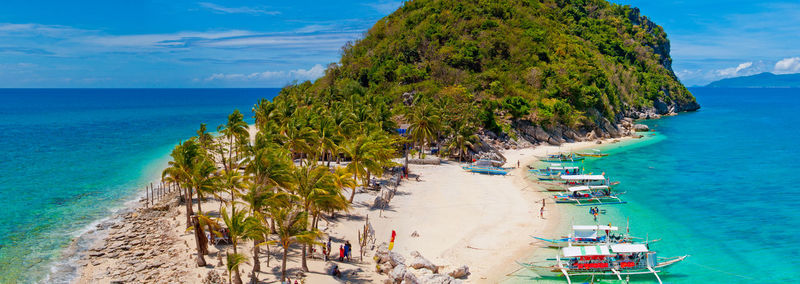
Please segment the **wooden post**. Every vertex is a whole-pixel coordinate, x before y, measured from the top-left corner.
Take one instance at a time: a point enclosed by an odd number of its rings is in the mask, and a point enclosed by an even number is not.
[[[149,193],[147,189],[147,185],[145,188],[146,193],[146,197],[145,202],[146,207],[149,207]]]
[[[153,185],[154,184],[150,183],[151,193],[151,197],[152,197],[151,200],[151,205],[153,205],[153,202],[155,198],[154,198],[153,193],[154,193],[153,189]]]

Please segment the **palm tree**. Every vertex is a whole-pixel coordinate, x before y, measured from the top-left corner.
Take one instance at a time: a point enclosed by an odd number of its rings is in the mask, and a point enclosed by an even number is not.
[[[426,142],[432,142],[437,136],[436,134],[439,129],[440,122],[440,118],[431,105],[426,103],[421,103],[412,108],[409,118],[410,123],[409,134],[411,138],[418,142],[420,149],[419,157],[421,158],[422,153],[425,149]]]
[[[226,170],[232,170],[234,162],[233,152],[237,152],[238,157],[238,145],[242,142],[241,140],[249,137],[248,128],[247,123],[243,121],[243,116],[238,109],[229,115],[227,123],[218,127],[219,132],[227,139],[228,148],[227,151],[228,155],[227,160],[222,154],[222,159]]]
[[[242,175],[238,170],[234,169],[235,170],[223,170],[221,174],[217,180],[217,184],[220,188],[225,190],[230,193],[230,199],[228,203],[232,208],[235,208],[235,198],[240,188],[242,188],[243,180],[244,177]]]
[[[319,116],[315,119],[316,123],[316,132],[317,136],[315,139],[315,143],[317,147],[317,152],[324,162],[328,157],[329,153],[331,157],[337,154],[338,147],[334,140],[335,131],[334,124],[334,120],[325,114]],[[330,161],[328,159],[328,164]]]
[[[309,244],[313,244],[315,239],[319,236],[319,232],[315,230],[309,230],[307,225],[308,219],[307,215],[300,209],[295,201],[298,197],[286,194],[282,194],[279,201],[280,205],[276,206],[270,208],[270,214],[275,221],[277,229],[276,232],[278,239],[269,243],[279,243],[283,250],[281,273],[281,281],[285,281],[286,277],[286,266],[288,251],[291,245],[295,243]]]
[[[198,143],[202,149],[203,148],[206,153],[211,147],[211,143],[213,143],[214,138],[211,134],[207,132],[207,126],[205,123],[201,123],[199,130],[195,133],[197,133],[197,139]]]
[[[238,269],[241,264],[247,262],[245,255],[235,253],[231,254],[226,253],[226,268],[228,272],[229,283],[233,284],[234,283],[241,284],[242,281],[239,275]],[[231,276],[231,271],[235,272],[237,278],[234,278],[235,282],[232,281]]]
[[[299,199],[302,204],[302,208],[304,216],[309,216],[314,204],[315,199],[330,192],[335,190],[334,178],[326,166],[314,166],[306,165],[298,168],[293,172],[294,179],[292,191]],[[302,262],[302,270],[308,271],[306,260],[306,245],[303,243]]]
[[[204,194],[216,195],[216,188],[214,185],[216,179],[214,175],[216,168],[210,160],[206,158],[206,155],[201,155],[204,157],[199,158],[191,174],[189,182],[190,182],[190,187],[196,190],[198,197],[197,202],[198,214],[202,216],[203,212],[201,205],[204,198]]]
[[[251,224],[253,222],[248,220],[248,218],[253,218],[247,216],[247,211],[242,210],[238,211],[233,207],[230,214],[227,213],[226,208],[223,207],[221,213],[224,222],[228,229],[232,244],[234,254],[238,254],[237,248],[239,239],[251,234],[249,231],[253,228]],[[242,282],[240,274],[237,269],[234,273],[235,277],[234,279],[236,284],[241,284]]]
[[[454,131],[453,135],[446,145],[448,151],[457,153],[460,163],[463,159],[463,157],[478,139],[478,137],[475,133],[475,129],[467,124],[465,124],[460,126]]]
[[[294,119],[292,119],[289,124],[287,124],[284,131],[285,141],[284,147],[285,147],[291,151],[291,158],[294,159],[295,154],[309,153],[312,149],[311,144],[314,140],[314,130],[308,126],[302,125]],[[301,163],[302,165],[302,158]]]
[[[260,224],[267,206],[274,193],[264,190],[265,186],[257,183],[249,182],[245,186],[249,189],[247,193],[240,195],[240,199],[245,203],[250,210],[250,214],[255,218],[249,218],[248,221],[255,220],[255,222],[248,223],[249,228],[249,232],[246,237],[251,240],[253,240],[253,275],[260,270],[259,251],[259,243],[266,239],[265,237],[270,231],[264,226]]]
[[[186,201],[185,199],[187,220],[186,225],[194,227],[197,255],[196,262],[198,266],[205,266],[206,262],[203,256],[207,251],[207,240],[203,233],[203,231],[197,216],[193,213],[191,204],[192,202],[192,177],[196,170],[198,164],[203,158],[198,147],[193,138],[181,143],[175,147],[170,155],[173,160],[168,163],[168,167],[162,172],[162,180],[168,182],[175,182],[185,189]]]
[[[382,132],[374,131],[371,135],[367,136],[362,135],[352,140],[345,144],[344,152],[352,159],[346,167],[347,170],[353,174],[353,180],[357,181],[360,177],[362,182],[363,187],[367,188],[371,172],[381,172],[384,166],[388,166],[392,164],[391,159],[394,153],[392,146],[393,142]],[[355,185],[348,202],[352,203],[355,195]]]

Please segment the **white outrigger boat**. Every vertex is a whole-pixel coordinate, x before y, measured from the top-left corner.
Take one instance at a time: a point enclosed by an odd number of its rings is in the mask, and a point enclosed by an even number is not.
[[[622,281],[622,275],[636,275],[653,274],[659,283],[663,283],[658,274],[670,266],[687,258],[689,255],[667,258],[657,257],[657,252],[650,251],[646,244],[626,244],[612,244],[592,246],[572,246],[561,248],[560,253],[555,259],[555,263],[542,265],[530,263],[517,263],[533,271],[542,277],[558,277],[563,275],[569,284],[573,283],[570,277],[579,276],[600,276],[615,277]]]
[[[581,174],[577,175],[562,175],[558,178],[563,181],[568,185],[612,185],[608,178],[606,178],[604,174],[597,175],[587,174]]]
[[[634,243],[634,239],[640,239],[642,238],[633,237],[627,234],[615,234],[615,232],[619,230],[619,227],[607,225],[573,225],[573,232],[568,236],[558,239],[550,239],[532,236],[535,239],[546,242],[548,247],[559,248],[573,246],[590,246],[606,244],[611,244]],[[658,239],[654,240],[646,240],[641,244],[647,244],[659,241]]]
[[[621,204],[627,203],[618,197],[619,193],[615,193],[607,186],[577,186],[573,187],[570,187],[567,192],[560,194],[553,195],[556,203],[571,203],[580,206],[602,205]]]
[[[544,168],[538,169],[531,169],[528,171],[532,174],[536,175],[539,180],[555,180],[560,179],[560,176],[565,175],[579,175],[583,172],[581,168],[577,166],[563,166],[565,165],[555,163],[551,165]]]

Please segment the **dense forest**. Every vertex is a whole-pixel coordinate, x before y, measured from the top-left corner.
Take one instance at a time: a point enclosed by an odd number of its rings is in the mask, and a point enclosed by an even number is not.
[[[609,3],[604,0],[492,0],[470,1],[438,0],[415,0],[405,2],[398,10],[377,22],[362,38],[343,47],[340,62],[329,65],[324,76],[316,81],[287,86],[275,101],[289,101],[300,105],[351,106],[364,111],[363,115],[387,122],[383,127],[389,131],[401,124],[410,123],[414,116],[437,117],[436,133],[428,139],[446,139],[459,132],[474,133],[482,129],[515,137],[514,132],[520,121],[545,129],[566,128],[585,133],[598,129],[607,132],[603,125],[615,125],[622,118],[647,108],[661,114],[700,108],[693,97],[672,72],[668,38],[662,28],[640,14],[638,9]]]

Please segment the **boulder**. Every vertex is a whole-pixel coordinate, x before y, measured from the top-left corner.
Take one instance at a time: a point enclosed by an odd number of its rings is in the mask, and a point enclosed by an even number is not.
[[[404,266],[406,261],[404,257],[400,254],[395,252],[389,251],[388,256],[389,254],[389,263],[394,267],[396,267],[402,265]]]
[[[424,274],[426,275],[421,275],[418,279],[420,284],[450,284],[461,283],[461,280],[454,279],[453,277],[447,275],[437,274]]]
[[[414,274],[410,272],[406,272],[404,275],[402,283],[405,284],[418,284],[420,283],[415,274]]]
[[[640,132],[645,132],[649,131],[649,127],[647,125],[641,124],[635,124],[633,127],[635,131]]]
[[[389,274],[390,279],[392,279],[395,283],[399,283],[403,280],[406,273],[407,273],[407,269],[405,265],[400,264],[400,265],[395,266]]]
[[[416,251],[412,251],[410,255],[411,255],[412,258],[408,265],[415,269],[419,269],[426,268],[430,270],[431,272],[436,273],[438,272],[438,267],[428,260],[423,257]]]
[[[469,275],[470,275],[469,269],[468,266],[464,265],[461,266],[457,268],[453,271],[447,274],[450,276],[454,278],[463,278]]]

